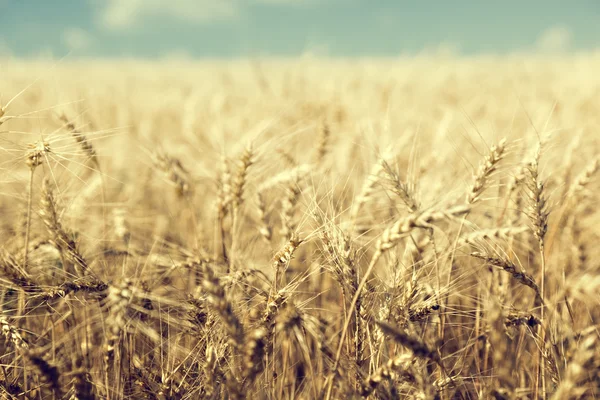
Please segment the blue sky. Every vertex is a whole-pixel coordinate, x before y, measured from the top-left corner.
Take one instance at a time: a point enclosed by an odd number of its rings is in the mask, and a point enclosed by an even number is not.
[[[439,0],[406,1],[400,0],[48,0],[0,0],[0,52],[24,58],[51,54],[58,58],[70,53],[69,57],[130,57],[153,58],[167,57],[218,58],[268,56],[296,56],[307,52],[342,57],[394,56],[405,53],[416,53],[423,49],[458,49],[462,54],[505,53],[528,51],[570,51],[600,48],[600,0],[580,0],[571,2],[552,0],[497,1]]]

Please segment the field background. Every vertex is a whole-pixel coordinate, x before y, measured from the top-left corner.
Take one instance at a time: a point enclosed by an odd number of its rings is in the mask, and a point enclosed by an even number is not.
[[[287,60],[212,62],[7,61],[0,68],[0,169],[2,328],[0,390],[4,398],[123,398],[174,399],[219,398],[408,398],[473,399],[594,398],[598,395],[600,355],[597,350],[600,282],[598,157],[600,144],[600,55],[584,53],[566,56],[463,57],[408,57],[400,59],[329,60],[309,57]]]

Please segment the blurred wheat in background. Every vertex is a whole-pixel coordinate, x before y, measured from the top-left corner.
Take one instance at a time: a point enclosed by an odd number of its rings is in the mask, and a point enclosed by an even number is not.
[[[109,64],[13,62],[3,66],[1,135],[2,211],[2,362],[0,388],[3,398],[36,399],[362,398],[469,399],[596,398],[600,387],[598,341],[600,263],[598,226],[600,115],[598,108],[600,59],[589,55],[551,60],[531,56],[525,62],[487,58],[433,60],[426,58],[352,63],[311,60],[293,62],[169,64],[124,63],[117,70]]]

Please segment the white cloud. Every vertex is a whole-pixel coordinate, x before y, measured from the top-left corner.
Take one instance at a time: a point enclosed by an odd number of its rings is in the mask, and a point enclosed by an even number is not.
[[[570,49],[572,42],[573,34],[566,26],[556,26],[548,29],[541,33],[536,42],[536,47],[539,52],[563,52]]]
[[[62,39],[65,45],[71,50],[82,50],[88,47],[92,41],[90,36],[88,32],[80,28],[68,28],[63,31],[62,35]]]
[[[141,18],[148,17],[160,17],[158,18],[170,17],[197,23],[208,22],[215,20],[229,19],[235,17],[238,12],[238,8],[237,3],[233,0],[105,0],[101,9],[99,17],[102,24],[107,28],[116,29],[126,28],[131,26],[138,22]]]
[[[149,17],[162,18],[169,17],[196,23],[204,23],[219,20],[225,20],[234,18],[239,15],[241,10],[252,4],[260,4],[276,6],[301,6],[314,5],[325,0],[89,0],[96,4],[98,12],[98,20],[105,27],[111,29],[121,29],[131,27],[144,18]],[[337,0],[327,0],[329,2]]]

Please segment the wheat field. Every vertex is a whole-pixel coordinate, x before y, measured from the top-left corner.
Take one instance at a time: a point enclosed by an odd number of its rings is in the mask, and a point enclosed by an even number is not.
[[[600,271],[599,155],[600,128],[600,55],[590,53],[558,57],[535,56],[454,58],[430,56],[358,61],[303,58],[289,60],[176,62],[5,61],[0,68],[1,278],[2,331],[0,389],[2,399],[572,399],[600,397],[599,307]]]

